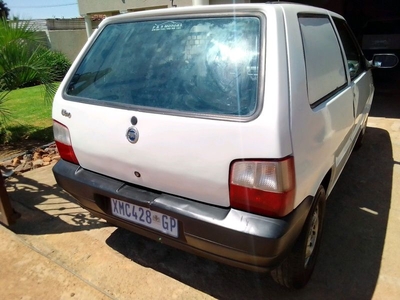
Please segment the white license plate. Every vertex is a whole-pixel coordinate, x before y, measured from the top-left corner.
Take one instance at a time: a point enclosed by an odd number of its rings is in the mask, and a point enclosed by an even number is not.
[[[178,237],[178,223],[177,219],[161,213],[156,212],[146,208],[122,201],[117,199],[111,198],[111,210],[113,215],[128,221],[139,224],[152,229],[156,230],[174,237]]]

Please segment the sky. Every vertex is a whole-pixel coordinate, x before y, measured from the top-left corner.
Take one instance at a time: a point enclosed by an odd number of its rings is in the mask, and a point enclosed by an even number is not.
[[[77,0],[11,0],[2,0],[10,10],[9,15],[10,20],[14,15],[20,19],[36,19],[59,18],[71,18],[80,17],[78,7]]]

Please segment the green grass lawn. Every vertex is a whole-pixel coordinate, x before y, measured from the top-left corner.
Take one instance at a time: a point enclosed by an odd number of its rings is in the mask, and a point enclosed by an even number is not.
[[[51,110],[52,107],[50,102],[45,102],[44,97],[44,88],[41,86],[35,86],[12,91],[7,95],[3,104],[3,108],[9,110],[10,112],[9,118],[5,122],[0,120],[0,144],[11,143],[18,143],[29,140],[40,141],[45,143],[53,141]]]

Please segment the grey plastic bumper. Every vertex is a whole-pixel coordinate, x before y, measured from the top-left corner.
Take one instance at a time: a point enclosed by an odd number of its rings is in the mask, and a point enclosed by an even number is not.
[[[58,184],[77,199],[81,206],[96,215],[118,226],[188,252],[234,266],[257,271],[267,271],[278,265],[285,257],[297,238],[303,226],[312,202],[312,197],[308,197],[288,216],[278,219],[256,215],[234,209],[214,206],[175,196],[133,185],[86,170],[74,164],[61,160],[52,169]],[[111,214],[111,203],[110,198],[115,198],[165,214],[177,219],[179,224],[179,237],[175,238],[116,217]]]

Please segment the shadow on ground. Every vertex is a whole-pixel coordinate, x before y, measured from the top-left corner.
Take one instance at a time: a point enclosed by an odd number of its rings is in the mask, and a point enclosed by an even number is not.
[[[353,153],[349,161],[328,201],[324,236],[319,260],[311,281],[305,289],[293,292],[277,286],[267,274],[259,274],[233,268],[185,253],[118,228],[106,241],[108,245],[135,262],[163,273],[219,299],[273,299],[277,298],[296,299],[371,299],[377,282],[385,238],[391,195],[393,162],[391,141],[387,131],[369,127],[366,132],[364,146],[358,151]]]
[[[37,147],[50,142],[54,140],[53,133],[53,128],[52,126],[45,128],[30,126],[23,124],[18,124],[16,125],[9,126],[2,131],[4,132],[0,132],[0,143],[5,144],[2,146],[9,147],[6,145],[10,145],[10,147],[18,148],[23,151],[30,150],[34,147]]]
[[[21,218],[18,219],[16,223],[10,226],[11,230],[18,234],[36,235],[61,233],[88,230],[107,226],[105,221],[93,216],[85,210],[79,207],[74,198],[64,191],[54,183],[50,185],[37,181],[25,176],[13,175],[6,183],[7,190],[13,207],[21,214]],[[48,168],[42,172],[52,172]]]

